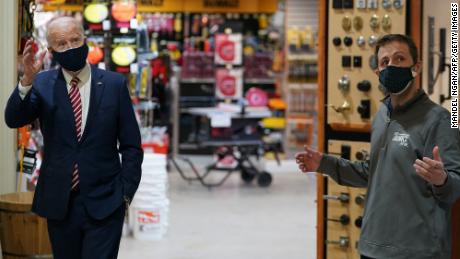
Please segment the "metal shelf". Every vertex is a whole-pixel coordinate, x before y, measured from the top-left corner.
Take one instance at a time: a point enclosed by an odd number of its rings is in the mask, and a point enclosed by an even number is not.
[[[215,78],[181,78],[180,81],[180,83],[194,83],[198,84],[202,83],[207,84],[215,83]]]
[[[288,83],[288,87],[289,89],[298,90],[317,90],[318,88],[318,87],[317,83]]]
[[[246,84],[275,84],[276,82],[276,80],[272,78],[257,79],[255,78],[253,79],[245,79],[244,82]]]
[[[199,145],[194,143],[180,143],[179,146],[179,148],[186,149],[198,149],[199,147]]]
[[[312,63],[316,63],[318,60],[318,55],[317,53],[309,54],[294,54],[290,53],[292,54],[288,54],[287,59],[289,61],[307,61]]]

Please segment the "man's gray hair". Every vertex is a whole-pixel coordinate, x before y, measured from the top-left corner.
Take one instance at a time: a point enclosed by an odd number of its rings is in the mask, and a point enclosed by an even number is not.
[[[62,23],[72,24],[80,31],[82,38],[84,35],[84,29],[82,23],[80,22],[75,18],[71,16],[62,16],[51,19],[49,22],[48,21],[46,32],[46,36],[47,42],[49,42],[50,30],[51,29],[57,24],[64,24]]]

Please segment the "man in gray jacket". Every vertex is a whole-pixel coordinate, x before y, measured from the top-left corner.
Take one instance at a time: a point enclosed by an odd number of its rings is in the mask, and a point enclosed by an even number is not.
[[[360,258],[397,259],[401,258],[420,259],[430,258],[443,259],[450,258],[451,248],[450,217],[452,205],[460,195],[460,141],[459,130],[451,128],[450,114],[447,110],[431,101],[422,89],[413,83],[420,70],[415,43],[409,37],[397,34],[391,34],[382,37],[376,45],[375,53],[378,58],[378,67],[375,72],[388,93],[374,118],[372,126],[370,160],[366,162],[354,162],[322,153],[306,147],[305,151],[296,155],[296,160],[302,172],[320,172],[328,175],[339,184],[354,187],[368,187],[362,229],[359,244]]]

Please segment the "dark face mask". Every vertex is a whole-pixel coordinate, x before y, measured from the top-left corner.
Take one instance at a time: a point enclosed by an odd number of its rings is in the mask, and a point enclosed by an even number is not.
[[[411,82],[414,78],[412,74],[412,67],[403,67],[389,66],[380,72],[379,77],[380,83],[391,93],[396,94],[400,94],[407,90]]]
[[[69,49],[63,52],[59,52],[53,51],[53,56],[60,65],[65,69],[71,71],[79,71],[85,66],[88,53],[89,49],[86,43],[83,43],[83,45],[79,47],[75,48]]]

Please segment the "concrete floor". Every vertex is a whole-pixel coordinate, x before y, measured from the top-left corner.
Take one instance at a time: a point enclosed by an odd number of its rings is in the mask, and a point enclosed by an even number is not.
[[[272,163],[267,163],[267,169],[273,173],[273,184],[267,188],[261,188],[254,184],[248,186],[242,182],[239,174],[234,173],[223,186],[217,187],[210,190],[202,186],[197,181],[190,184],[180,178],[179,174],[173,171],[169,173],[170,188],[169,193],[170,205],[168,233],[165,238],[159,241],[140,241],[128,236],[122,239],[119,255],[120,259],[138,259],[149,258],[172,259],[304,259],[316,258],[316,205],[314,201],[316,197],[316,177],[312,174],[301,174],[297,169],[293,161],[283,162],[281,168]],[[199,160],[198,165],[205,165],[204,161]],[[217,173],[216,178],[223,176]]]

